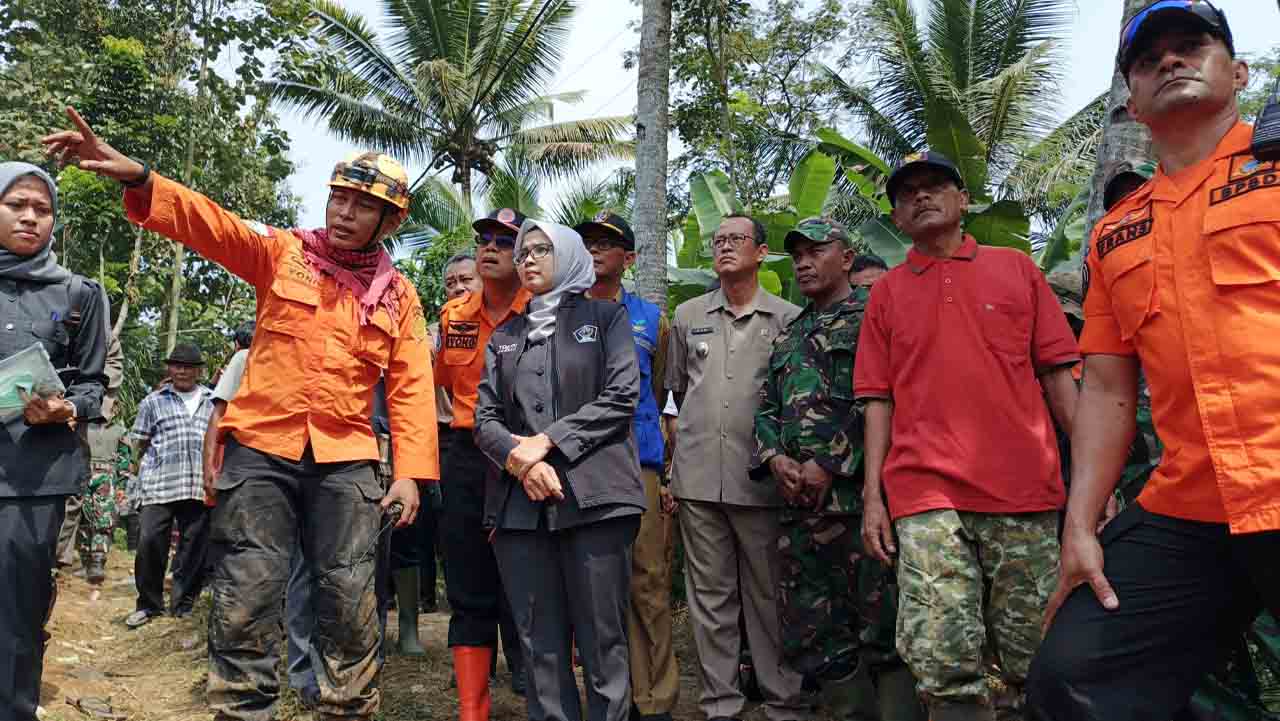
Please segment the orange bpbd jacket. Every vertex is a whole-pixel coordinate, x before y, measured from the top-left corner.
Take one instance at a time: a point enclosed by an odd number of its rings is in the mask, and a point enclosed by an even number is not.
[[[439,471],[434,383],[430,356],[432,346],[420,300],[411,283],[400,283],[400,318],[394,323],[385,309],[380,307],[364,327],[358,323],[358,299],[328,276],[314,274],[303,258],[301,239],[292,233],[243,220],[202,195],[155,174],[151,193],[126,191],[125,204],[130,221],[177,241],[253,285],[257,294],[257,327],[242,384],[220,425],[219,433],[233,432],[240,444],[291,460],[300,460],[309,442],[318,463],[378,459],[378,445],[370,426],[374,386],[385,373],[388,414],[394,437],[395,479],[439,480]]]

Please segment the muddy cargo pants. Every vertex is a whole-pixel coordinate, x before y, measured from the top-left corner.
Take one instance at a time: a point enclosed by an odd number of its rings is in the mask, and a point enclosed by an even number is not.
[[[211,538],[216,565],[212,582],[213,608],[210,616],[208,701],[218,721],[270,721],[281,688],[276,670],[282,633],[281,610],[295,546],[301,538],[302,555],[310,572],[314,620],[310,654],[319,690],[318,717],[371,718],[379,706],[380,636],[375,595],[375,562],[382,515],[379,503],[383,494],[370,461],[317,463],[308,445],[301,460],[295,462],[245,447],[230,437],[220,478]]]

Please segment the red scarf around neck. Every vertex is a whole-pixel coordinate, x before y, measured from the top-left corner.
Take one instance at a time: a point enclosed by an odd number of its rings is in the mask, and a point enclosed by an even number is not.
[[[400,276],[391,263],[389,255],[380,243],[367,250],[345,250],[334,247],[329,243],[326,229],[293,231],[302,239],[304,258],[314,273],[331,276],[338,285],[351,291],[359,302],[359,323],[364,326],[379,306],[386,309],[394,325],[399,323],[399,297],[397,292]]]

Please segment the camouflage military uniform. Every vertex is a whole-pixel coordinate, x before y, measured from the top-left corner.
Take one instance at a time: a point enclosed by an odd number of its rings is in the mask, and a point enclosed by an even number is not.
[[[768,460],[781,453],[800,463],[812,460],[833,475],[832,487],[822,512],[788,506],[781,511],[779,587],[784,661],[807,678],[831,685],[859,673],[865,678],[894,666],[907,673],[893,646],[896,600],[892,571],[864,553],[861,540],[861,505],[862,413],[853,401],[852,374],[856,345],[868,291],[858,288],[849,298],[821,312],[809,305],[775,341],[755,423],[755,478],[768,478]],[[853,704],[874,710],[861,716],[876,718],[874,697]],[[903,705],[917,705],[910,696]]]
[[[821,514],[789,506],[782,511],[779,545],[783,565],[780,571],[780,603],[784,636],[784,658],[798,673],[818,677],[846,675],[858,665],[860,613],[857,608],[859,563],[864,557],[860,547],[861,485],[855,474],[861,458],[861,422],[852,395],[852,367],[866,294],[862,291],[822,312],[809,305],[775,341],[755,423],[757,474],[762,476],[770,459],[783,453],[801,464],[812,459],[834,476],[829,499]]]
[[[91,428],[91,478],[83,498],[82,510],[76,533],[77,546],[89,583],[96,585],[104,582],[106,561],[112,544],[117,515],[116,488],[122,488],[126,480],[131,459],[131,448],[124,441],[124,430],[115,426],[103,429]],[[108,453],[107,449],[114,442],[114,453]]]

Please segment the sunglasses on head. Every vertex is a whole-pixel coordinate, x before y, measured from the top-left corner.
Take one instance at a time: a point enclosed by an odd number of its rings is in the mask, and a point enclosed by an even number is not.
[[[1191,12],[1227,37],[1230,44],[1225,18],[1220,10],[1206,0],[1160,0],[1149,5],[1137,13],[1124,25],[1121,35],[1120,49],[1118,53],[1122,66],[1129,59],[1132,44],[1144,24],[1152,14],[1169,9],[1181,9]]]
[[[484,247],[491,243],[495,244],[500,248],[508,249],[514,248],[516,237],[514,234],[490,230],[477,233],[475,237],[475,244],[479,247]]]

